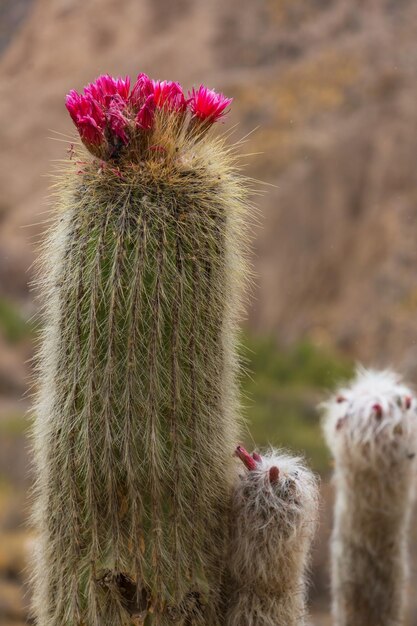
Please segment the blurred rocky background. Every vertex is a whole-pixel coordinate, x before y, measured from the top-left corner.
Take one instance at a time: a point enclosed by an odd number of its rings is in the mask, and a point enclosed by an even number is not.
[[[27,434],[31,419],[29,390],[37,305],[28,285],[34,277],[33,264],[49,214],[48,188],[54,160],[67,158],[65,142],[75,133],[64,106],[64,97],[71,87],[78,89],[101,73],[136,75],[141,70],[159,78],[178,79],[186,87],[203,82],[236,98],[226,128],[237,123],[231,141],[247,137],[240,148],[247,171],[260,182],[253,242],[255,277],[243,339],[243,354],[249,373],[242,381],[248,445],[272,443],[303,451],[323,477],[322,523],[314,555],[311,597],[315,626],[326,626],[329,622],[327,542],[331,518],[330,464],[322,442],[316,405],[338,381],[350,375],[355,360],[382,366],[390,364],[403,370],[412,382],[417,382],[417,193],[415,159],[417,152],[417,3],[409,0],[136,0],[0,0],[0,567],[0,625],[19,626],[28,623],[27,558],[34,538],[26,524],[31,477]],[[413,538],[411,584],[417,585],[417,535]],[[410,624],[417,624],[417,599],[410,607]]]

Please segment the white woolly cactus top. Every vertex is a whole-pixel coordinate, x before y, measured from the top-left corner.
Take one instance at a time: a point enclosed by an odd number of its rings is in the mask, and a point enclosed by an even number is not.
[[[343,459],[355,461],[356,468],[377,463],[390,463],[406,458],[413,459],[417,448],[417,402],[413,391],[402,383],[400,376],[389,370],[379,372],[362,368],[358,368],[355,378],[350,386],[342,389],[327,402],[322,405],[325,412],[323,427],[327,442],[335,458],[343,464]]]
[[[235,452],[246,467],[233,489],[231,507],[232,522],[228,564],[234,589],[226,622],[227,626],[283,625],[288,626],[301,626],[305,625],[306,569],[308,565],[310,548],[316,524],[318,499],[317,481],[313,473],[308,470],[301,459],[292,457],[280,451],[271,450],[262,456],[256,453],[250,454],[239,445]]]
[[[280,519],[286,530],[295,529],[299,522],[299,516],[310,521],[315,519],[317,504],[317,485],[315,476],[305,465],[302,458],[290,456],[284,452],[270,449],[269,453],[261,456],[255,452],[251,457],[240,445],[236,451],[236,455],[241,459],[248,470],[242,478],[242,483],[235,488],[235,498],[241,496],[246,502],[246,508],[257,512],[265,525],[276,522]],[[283,530],[282,524],[279,530]]]

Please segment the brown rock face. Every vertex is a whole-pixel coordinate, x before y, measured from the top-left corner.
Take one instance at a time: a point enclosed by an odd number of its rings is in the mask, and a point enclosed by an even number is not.
[[[317,342],[330,343],[363,360],[403,362],[412,369],[417,368],[413,345],[416,340],[417,268],[417,200],[415,162],[417,143],[415,68],[417,63],[415,32],[417,5],[411,0],[353,2],[349,0],[235,0],[127,1],[109,0],[34,0],[25,22],[18,27],[0,62],[0,140],[3,148],[0,158],[0,291],[26,298],[26,270],[34,255],[34,243],[43,225],[21,228],[48,218],[46,198],[51,159],[66,157],[64,138],[48,129],[73,136],[74,130],[64,107],[64,93],[104,72],[122,74],[146,71],[158,77],[179,79],[187,87],[202,80],[236,98],[229,124],[239,123],[236,139],[257,127],[241,151],[262,154],[247,159],[254,177],[273,184],[256,201],[262,211],[255,241],[256,291],[249,318],[252,328],[288,341],[309,333]]]

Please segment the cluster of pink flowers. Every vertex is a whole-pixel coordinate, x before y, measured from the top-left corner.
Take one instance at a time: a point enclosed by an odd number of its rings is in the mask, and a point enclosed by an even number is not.
[[[185,95],[179,83],[170,81],[156,81],[141,73],[131,90],[130,77],[114,78],[108,75],[102,75],[84,89],[82,95],[72,89],[66,99],[66,106],[85,144],[91,147],[99,147],[106,141],[115,146],[128,144],[133,129],[147,131],[153,128],[155,112],[158,108],[175,112],[181,115],[189,111],[198,122],[212,124],[221,118],[225,113],[232,100],[202,85]]]

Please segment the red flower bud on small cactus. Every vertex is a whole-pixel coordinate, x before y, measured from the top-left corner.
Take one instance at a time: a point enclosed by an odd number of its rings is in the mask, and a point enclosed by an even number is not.
[[[406,396],[405,399],[405,407],[408,411],[411,408],[412,400],[411,396]]]
[[[231,98],[227,98],[222,94],[209,89],[203,85],[201,85],[198,90],[193,89],[188,95],[189,97],[188,103],[192,112],[195,117],[202,121],[213,123],[218,120],[227,113],[226,109],[231,104],[232,100]]]
[[[345,416],[338,419],[336,423],[336,431],[342,430],[341,429],[345,423],[347,419],[347,418],[346,414]]]
[[[258,465],[254,458],[247,452],[245,448],[241,446],[237,446],[235,453],[235,454],[244,464],[249,471],[253,471],[253,470],[257,469],[257,465]]]
[[[262,458],[258,453],[254,452],[252,454],[253,459],[258,463],[262,462]]]
[[[269,469],[269,479],[271,484],[275,484],[278,481],[280,474],[279,468],[276,466],[274,466]]]
[[[382,418],[383,412],[382,406],[378,403],[377,403],[372,406],[372,409],[375,413],[376,418],[379,420]]]

